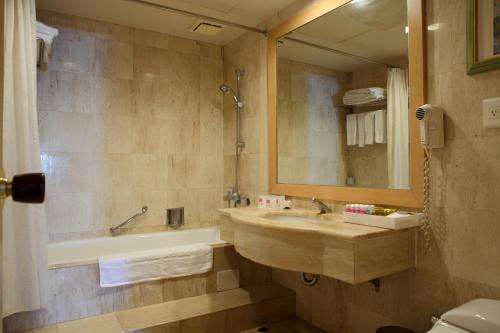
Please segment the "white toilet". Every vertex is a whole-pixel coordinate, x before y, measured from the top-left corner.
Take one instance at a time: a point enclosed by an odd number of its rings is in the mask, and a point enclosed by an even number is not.
[[[442,315],[440,319],[435,323],[433,327],[428,333],[500,333],[500,301],[488,299],[476,299],[451,310]]]

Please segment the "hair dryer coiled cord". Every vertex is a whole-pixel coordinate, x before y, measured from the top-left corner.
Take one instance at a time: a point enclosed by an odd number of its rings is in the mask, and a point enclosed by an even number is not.
[[[432,154],[430,149],[428,147],[424,147],[424,158],[423,181],[423,215],[422,219],[423,223],[421,228],[423,232],[424,238],[424,245],[426,253],[431,252],[431,234],[432,232],[430,216],[431,194],[431,183],[430,166]]]

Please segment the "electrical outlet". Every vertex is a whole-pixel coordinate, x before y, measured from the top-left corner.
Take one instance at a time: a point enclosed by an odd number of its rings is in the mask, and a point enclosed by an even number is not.
[[[483,100],[483,118],[482,116],[483,123],[483,127],[488,128],[500,128],[500,98],[494,98],[488,99]]]
[[[500,107],[498,108],[490,108],[488,109],[489,113],[489,118],[490,120],[495,119],[500,119]]]

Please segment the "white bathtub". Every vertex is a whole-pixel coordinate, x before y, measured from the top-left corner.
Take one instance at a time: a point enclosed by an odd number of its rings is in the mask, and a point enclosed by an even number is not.
[[[220,239],[219,227],[211,227],[213,228],[192,229],[177,231],[160,232],[119,236],[93,238],[89,239],[68,241],[52,243],[48,245],[48,260],[49,268],[56,268],[96,263],[98,256],[113,254],[184,245],[205,243],[217,246],[227,244]]]

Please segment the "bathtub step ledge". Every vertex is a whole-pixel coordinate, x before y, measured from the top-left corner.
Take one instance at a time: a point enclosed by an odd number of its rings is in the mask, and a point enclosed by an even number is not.
[[[65,322],[25,332],[34,333],[79,333],[88,332],[111,333],[139,332],[143,333],[150,332],[188,333],[194,321],[199,321],[194,325],[199,325],[200,318],[208,322],[212,321],[224,326],[224,332],[239,332],[260,325],[282,321],[292,317],[295,312],[295,292],[274,283],[270,282],[261,285],[245,288],[240,288],[222,292],[211,293],[122,311],[118,312]],[[210,321],[210,315],[218,316]]]

